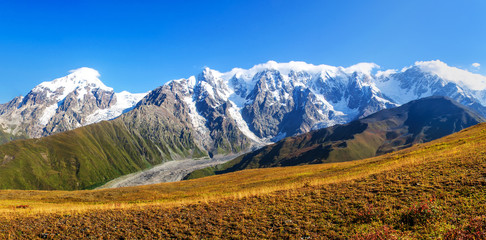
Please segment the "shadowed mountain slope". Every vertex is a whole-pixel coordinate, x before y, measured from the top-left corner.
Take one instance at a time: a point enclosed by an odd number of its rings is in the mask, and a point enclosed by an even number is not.
[[[245,169],[272,167],[347,161],[366,158],[375,156],[409,147],[417,143],[427,142],[450,134],[484,121],[483,117],[464,106],[446,97],[429,97],[410,102],[399,107],[380,111],[365,118],[347,124],[335,126],[284,139],[276,143],[241,156],[227,163],[210,168],[198,170],[185,177],[191,179],[211,175],[237,171]]]

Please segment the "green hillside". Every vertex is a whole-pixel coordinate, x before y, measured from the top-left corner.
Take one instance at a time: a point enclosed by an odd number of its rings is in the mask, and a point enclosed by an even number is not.
[[[160,130],[158,138],[153,140],[147,137],[145,133],[146,129],[136,128],[130,129],[121,118],[113,121],[107,121],[39,139],[17,140],[0,146],[0,188],[5,189],[61,189],[68,190],[93,188],[117,177],[147,168],[153,165],[176,158],[189,157],[204,157],[206,153],[194,145],[188,132],[178,132],[176,136],[169,132],[175,129]]]

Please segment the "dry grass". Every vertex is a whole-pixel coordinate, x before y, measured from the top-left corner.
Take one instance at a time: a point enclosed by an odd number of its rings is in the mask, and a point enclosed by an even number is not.
[[[385,228],[390,235],[413,238],[444,236],[449,231],[467,226],[467,219],[480,217],[486,210],[486,124],[481,124],[433,142],[416,146],[406,150],[374,158],[350,162],[292,167],[249,170],[182,182],[116,189],[85,191],[0,191],[0,237],[37,237],[60,238],[113,236],[118,237],[140,237],[231,238],[252,237],[257,238],[306,237],[317,238],[321,237],[340,238],[375,236]],[[431,200],[437,215],[428,215],[413,209]],[[71,226],[83,227],[89,231],[73,232]],[[99,230],[101,235],[94,234]]]

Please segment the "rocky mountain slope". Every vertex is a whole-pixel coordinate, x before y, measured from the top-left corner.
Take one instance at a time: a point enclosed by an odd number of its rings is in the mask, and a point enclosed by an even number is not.
[[[30,91],[25,97],[17,97],[5,104],[0,105],[0,126],[2,126],[4,131],[18,138],[36,138],[74,129],[83,126],[105,120],[113,119],[132,108],[146,94],[132,94],[128,92],[115,93],[112,88],[105,86],[99,79],[99,74],[96,70],[88,68],[82,68],[74,70],[68,75],[49,82],[43,82]]]
[[[343,125],[338,125],[287,138],[258,150],[241,156],[227,163],[214,167],[198,170],[190,174],[187,178],[193,178],[236,171],[246,169],[272,167],[347,161],[368,158],[412,146],[413,144],[426,142],[443,137],[484,121],[484,118],[468,108],[448,98],[435,96],[416,100],[396,108],[383,110],[362,119]]]
[[[151,100],[161,98],[157,94],[165,96],[170,92],[171,100],[177,103],[183,117],[204,145],[210,142],[212,151],[216,151],[218,146],[231,144],[242,139],[244,143],[240,147],[266,144],[277,141],[286,136],[291,136],[334,125],[346,123],[367,116],[380,110],[398,106],[412,100],[430,96],[446,96],[463,104],[486,116],[486,77],[449,66],[439,61],[418,62],[399,71],[393,70],[377,71],[378,65],[370,63],[361,63],[347,68],[322,65],[314,65],[301,62],[278,63],[272,61],[247,69],[236,68],[228,72],[220,72],[207,68],[199,75],[169,82],[151,94]],[[145,104],[150,105],[155,103],[144,99]]]
[[[370,70],[376,65],[364,63],[346,68],[321,65],[316,66],[300,62],[281,63],[269,62],[247,70],[241,69],[234,69],[229,72],[223,73],[207,68],[198,76],[171,82],[167,87],[175,85],[181,86],[178,93],[184,96],[183,100],[191,107],[190,116],[193,123],[199,132],[210,131],[216,115],[224,115],[225,119],[252,141],[267,143],[281,138],[340,123],[345,123],[357,118],[365,116],[382,109],[397,105],[384,97],[375,86]]]
[[[382,93],[398,104],[402,104],[417,99],[430,96],[446,96],[453,99],[462,104],[469,107],[486,117],[486,77],[479,74],[475,74],[458,68],[448,66],[447,64],[438,60],[434,61],[420,61],[411,66],[403,68],[401,71],[393,70],[388,70],[375,74],[375,83]]]
[[[170,101],[177,113],[174,113],[183,126],[188,128],[210,152],[216,152],[220,146],[227,148],[237,141],[241,142],[239,148],[255,145],[259,146],[280,140],[286,136],[290,136],[338,124],[343,124],[387,108],[398,106],[412,100],[430,96],[447,96],[469,107],[486,117],[486,77],[449,66],[439,61],[418,62],[399,71],[395,70],[377,71],[379,66],[372,63],[360,63],[347,68],[324,65],[314,65],[301,62],[278,63],[271,61],[246,69],[235,68],[228,72],[221,72],[207,68],[197,76],[172,81],[151,92],[149,99],[142,101],[145,106],[158,106],[162,100]],[[93,69],[81,68],[62,78],[40,84],[24,97],[20,97],[0,106],[0,123],[5,132],[21,138],[40,137],[90,124],[103,120],[112,119],[129,110],[142,98],[145,94],[115,93],[98,79],[98,73]],[[148,125],[152,119],[146,118]]]
[[[63,78],[39,85],[23,98],[18,98],[0,107],[0,122],[6,130],[4,135],[12,140],[12,132],[16,136],[37,137],[63,131],[121,115],[113,121],[80,128],[76,131],[63,133],[46,139],[22,141],[0,146],[0,171],[6,180],[2,188],[80,189],[98,185],[119,176],[136,171],[170,160],[230,154],[257,148],[284,138],[365,117],[380,110],[398,106],[406,100],[435,95],[445,95],[480,112],[484,105],[483,76],[448,66],[439,61],[419,62],[400,71],[377,71],[378,65],[370,63],[361,63],[347,68],[322,65],[314,65],[301,62],[278,63],[271,61],[248,69],[237,68],[223,73],[207,68],[197,76],[171,81],[145,95],[130,111],[120,114],[144,95],[117,94],[99,81],[97,72],[91,69],[82,68]],[[73,168],[66,174],[62,173],[67,165]],[[98,161],[104,162],[100,168],[95,167]],[[13,173],[20,171],[22,175]]]

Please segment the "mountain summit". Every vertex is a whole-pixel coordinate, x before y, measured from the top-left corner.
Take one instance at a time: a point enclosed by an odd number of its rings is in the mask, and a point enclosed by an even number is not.
[[[12,135],[34,138],[50,135],[55,133],[73,129],[82,126],[105,120],[113,119],[134,106],[146,94],[132,94],[127,92],[115,93],[112,88],[108,87],[100,80],[98,71],[85,67],[70,71],[69,75],[48,82],[44,82],[35,87],[24,97],[18,97],[5,104],[0,105],[0,123],[4,130]]]
[[[200,74],[186,79],[176,80],[160,87],[179,96],[188,109],[188,118],[196,130],[202,135],[213,132],[214,117],[224,116],[226,121],[241,132],[249,139],[258,142],[268,142],[278,140],[286,136],[307,132],[311,130],[347,122],[360,117],[366,116],[379,110],[397,105],[384,97],[376,87],[370,70],[376,65],[364,63],[347,68],[322,65],[317,66],[301,62],[278,63],[271,61],[246,70],[237,68],[225,73],[207,68]]]

